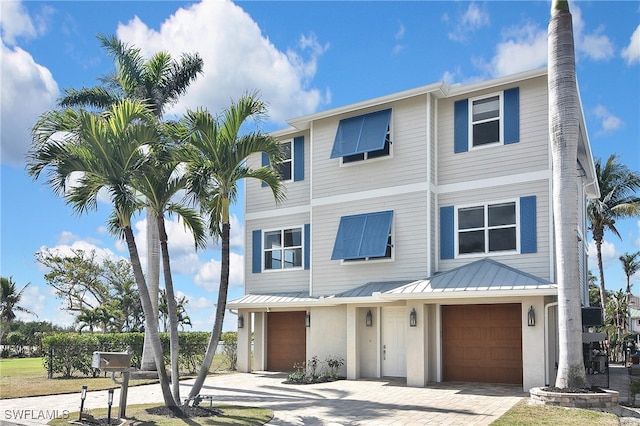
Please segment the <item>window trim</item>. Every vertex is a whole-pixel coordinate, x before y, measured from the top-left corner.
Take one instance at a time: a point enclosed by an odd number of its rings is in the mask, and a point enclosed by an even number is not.
[[[472,203],[454,206],[453,222],[454,238],[454,258],[469,258],[478,257],[499,256],[511,254],[521,254],[521,220],[520,211],[521,213],[520,199],[515,198],[499,200],[483,203]],[[514,204],[515,209],[514,213],[515,223],[515,249],[511,250],[490,251],[488,246],[489,242],[488,235],[489,230],[494,229],[503,229],[510,228],[513,226],[490,227],[488,224],[488,210],[489,206],[503,205],[501,204]],[[484,224],[482,229],[484,230],[484,240],[485,250],[482,252],[468,253],[460,253],[459,236],[461,231],[459,227],[459,210],[482,207],[484,210]]]
[[[305,247],[307,243],[305,236],[305,225],[294,225],[292,226],[286,226],[277,228],[263,229],[261,236],[261,271],[264,273],[270,273],[288,271],[299,271],[305,269]],[[279,231],[282,239],[284,236],[284,231],[288,230],[299,230],[301,234],[301,246],[290,246],[293,248],[301,248],[301,265],[289,268],[266,268],[265,261],[265,254],[268,250],[273,253],[274,249],[266,249],[265,238],[266,234]],[[285,250],[285,246],[279,249],[281,252]],[[284,262],[281,263],[284,267]]]
[[[468,99],[468,118],[467,116],[468,124],[468,151],[477,150],[505,145],[504,130],[504,122],[505,118],[504,105],[504,91],[499,91],[497,92],[489,93],[474,97]],[[476,146],[474,144],[474,125],[499,120],[499,141],[488,143]],[[498,117],[490,120],[479,120],[478,122],[474,122],[473,117],[473,110],[474,102],[491,98],[494,97],[498,97]]]

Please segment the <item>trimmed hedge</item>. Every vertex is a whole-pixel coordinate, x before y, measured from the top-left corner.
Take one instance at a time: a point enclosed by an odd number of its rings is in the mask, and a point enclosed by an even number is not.
[[[142,355],[144,333],[83,334],[71,333],[57,333],[43,337],[43,349],[45,347],[44,366],[48,371],[48,377],[60,376],[65,378],[76,377],[95,377],[100,373],[91,367],[93,351],[116,352],[125,352],[129,346],[132,355],[131,362],[133,367],[139,368]],[[180,349],[179,354],[179,367],[181,371],[192,373],[199,369],[209,340],[210,332],[179,332]],[[222,343],[218,348],[225,354],[229,353],[227,346],[235,346],[238,335],[234,332],[223,333]],[[169,338],[168,333],[159,333],[164,353],[165,364],[170,364],[169,345]],[[215,369],[230,369],[235,368],[235,360],[226,354],[224,361]]]

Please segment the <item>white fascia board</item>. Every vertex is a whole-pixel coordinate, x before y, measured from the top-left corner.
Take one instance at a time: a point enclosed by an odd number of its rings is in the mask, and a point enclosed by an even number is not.
[[[388,301],[413,300],[440,300],[463,299],[474,298],[472,299],[489,298],[518,297],[549,296],[557,296],[558,293],[557,288],[543,288],[545,289],[513,290],[483,290],[443,291],[435,292],[415,293],[381,294],[381,298]]]
[[[434,96],[438,98],[447,96],[449,89],[448,83],[443,82],[439,82],[428,85],[371,99],[348,105],[316,113],[287,120],[287,123],[299,130],[304,130],[309,129],[312,122],[321,119],[346,113],[376,106],[430,93]]]
[[[267,133],[270,134],[268,135],[277,139],[281,139],[285,138],[290,137],[295,134],[300,134],[300,130],[293,127],[288,127],[286,128],[277,130]]]
[[[487,80],[467,85],[455,85],[450,88],[447,97],[452,97],[500,86],[514,83],[547,75],[547,67],[539,68],[496,78],[492,80]]]

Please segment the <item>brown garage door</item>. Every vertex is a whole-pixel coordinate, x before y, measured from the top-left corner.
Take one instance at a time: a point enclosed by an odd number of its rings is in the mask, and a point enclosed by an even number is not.
[[[494,304],[492,305],[466,305],[442,306],[443,381],[468,381],[498,383],[522,384],[522,337],[521,304]]]
[[[294,371],[293,365],[296,363],[304,363],[306,359],[306,337],[305,318],[306,312],[303,311],[299,312],[269,312],[267,318],[267,371]]]

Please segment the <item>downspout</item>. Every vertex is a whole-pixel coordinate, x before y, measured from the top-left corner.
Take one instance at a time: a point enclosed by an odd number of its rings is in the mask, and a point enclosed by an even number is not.
[[[558,302],[553,302],[545,305],[545,318],[544,341],[545,355],[544,359],[545,377],[545,384],[550,386],[549,367],[550,356],[549,351],[550,341],[549,330],[549,309],[554,306],[558,306]]]
[[[312,204],[313,196],[313,154],[314,122],[312,121],[309,128],[309,165],[308,169],[309,177],[309,220],[310,226],[309,239],[312,240],[313,226],[313,202]],[[309,250],[309,290],[309,295],[313,296],[313,246],[309,240],[304,243],[308,244]]]
[[[432,99],[431,93],[427,93],[426,116],[426,126],[427,132],[426,136],[427,148],[427,240],[426,244],[427,262],[427,277],[432,276],[432,254],[431,235],[433,227],[431,212],[431,189],[432,185],[431,176],[431,147],[433,142],[432,137],[432,124],[431,117],[432,109],[431,105]]]

